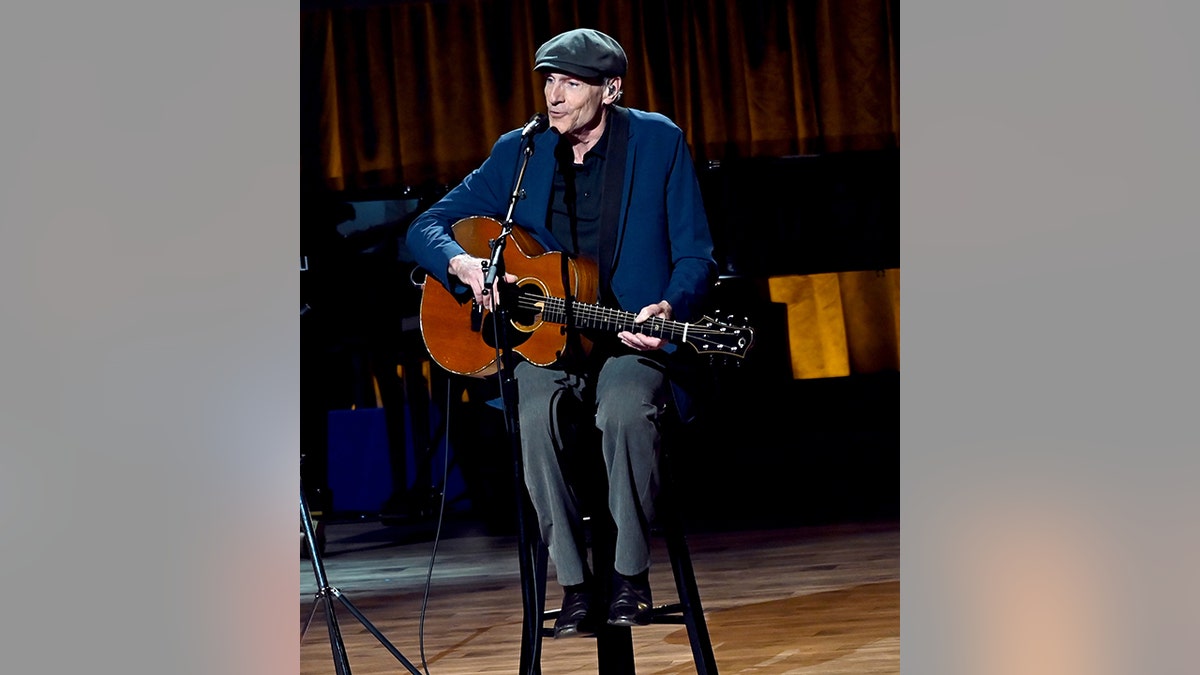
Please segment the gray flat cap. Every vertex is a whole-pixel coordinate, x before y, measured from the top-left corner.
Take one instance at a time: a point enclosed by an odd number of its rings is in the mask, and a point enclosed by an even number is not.
[[[627,66],[626,54],[620,44],[613,38],[597,30],[582,28],[565,32],[548,40],[535,53],[535,71],[548,70],[562,72],[582,78],[592,78],[624,76]]]

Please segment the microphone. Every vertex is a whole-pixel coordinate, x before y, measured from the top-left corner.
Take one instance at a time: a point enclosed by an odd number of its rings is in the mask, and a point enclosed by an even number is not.
[[[521,138],[523,139],[545,130],[549,125],[547,114],[537,113],[524,126],[521,132]]]

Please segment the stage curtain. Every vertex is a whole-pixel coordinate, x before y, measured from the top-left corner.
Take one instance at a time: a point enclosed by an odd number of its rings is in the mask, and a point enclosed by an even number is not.
[[[521,125],[544,105],[539,77],[531,71],[532,54],[543,41],[564,30],[585,25],[610,33],[622,43],[630,58],[623,104],[666,114],[682,127],[698,162],[738,157],[777,156],[895,148],[899,146],[899,1],[833,0],[608,0],[604,2],[449,0],[336,1],[306,0],[301,5],[301,165],[307,179],[334,190],[454,185],[484,159],[498,135]]]
[[[769,282],[770,301],[786,305],[789,352],[793,379],[834,377],[898,370],[900,352],[899,269],[876,270],[770,277]]]

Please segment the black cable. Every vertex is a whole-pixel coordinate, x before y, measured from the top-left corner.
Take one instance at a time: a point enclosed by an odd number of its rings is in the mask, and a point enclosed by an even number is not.
[[[443,456],[443,479],[441,485],[441,494],[436,527],[433,542],[419,617],[418,637],[422,668],[426,675],[430,675],[425,653],[424,628],[433,571],[445,516],[446,498],[446,488],[448,484],[450,432],[450,423],[451,409],[450,404],[451,378],[446,378],[445,436],[444,434],[445,452]]]

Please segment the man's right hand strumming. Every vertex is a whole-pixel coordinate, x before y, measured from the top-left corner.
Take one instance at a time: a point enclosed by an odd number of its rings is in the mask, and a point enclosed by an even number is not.
[[[499,301],[499,280],[493,286],[490,293],[486,295],[483,292],[486,270],[487,260],[475,257],[467,253],[461,253],[451,258],[448,265],[448,272],[459,279],[463,283],[471,288],[476,305],[490,311],[494,309]],[[512,274],[504,274],[502,280],[508,283],[516,283],[517,277]]]

